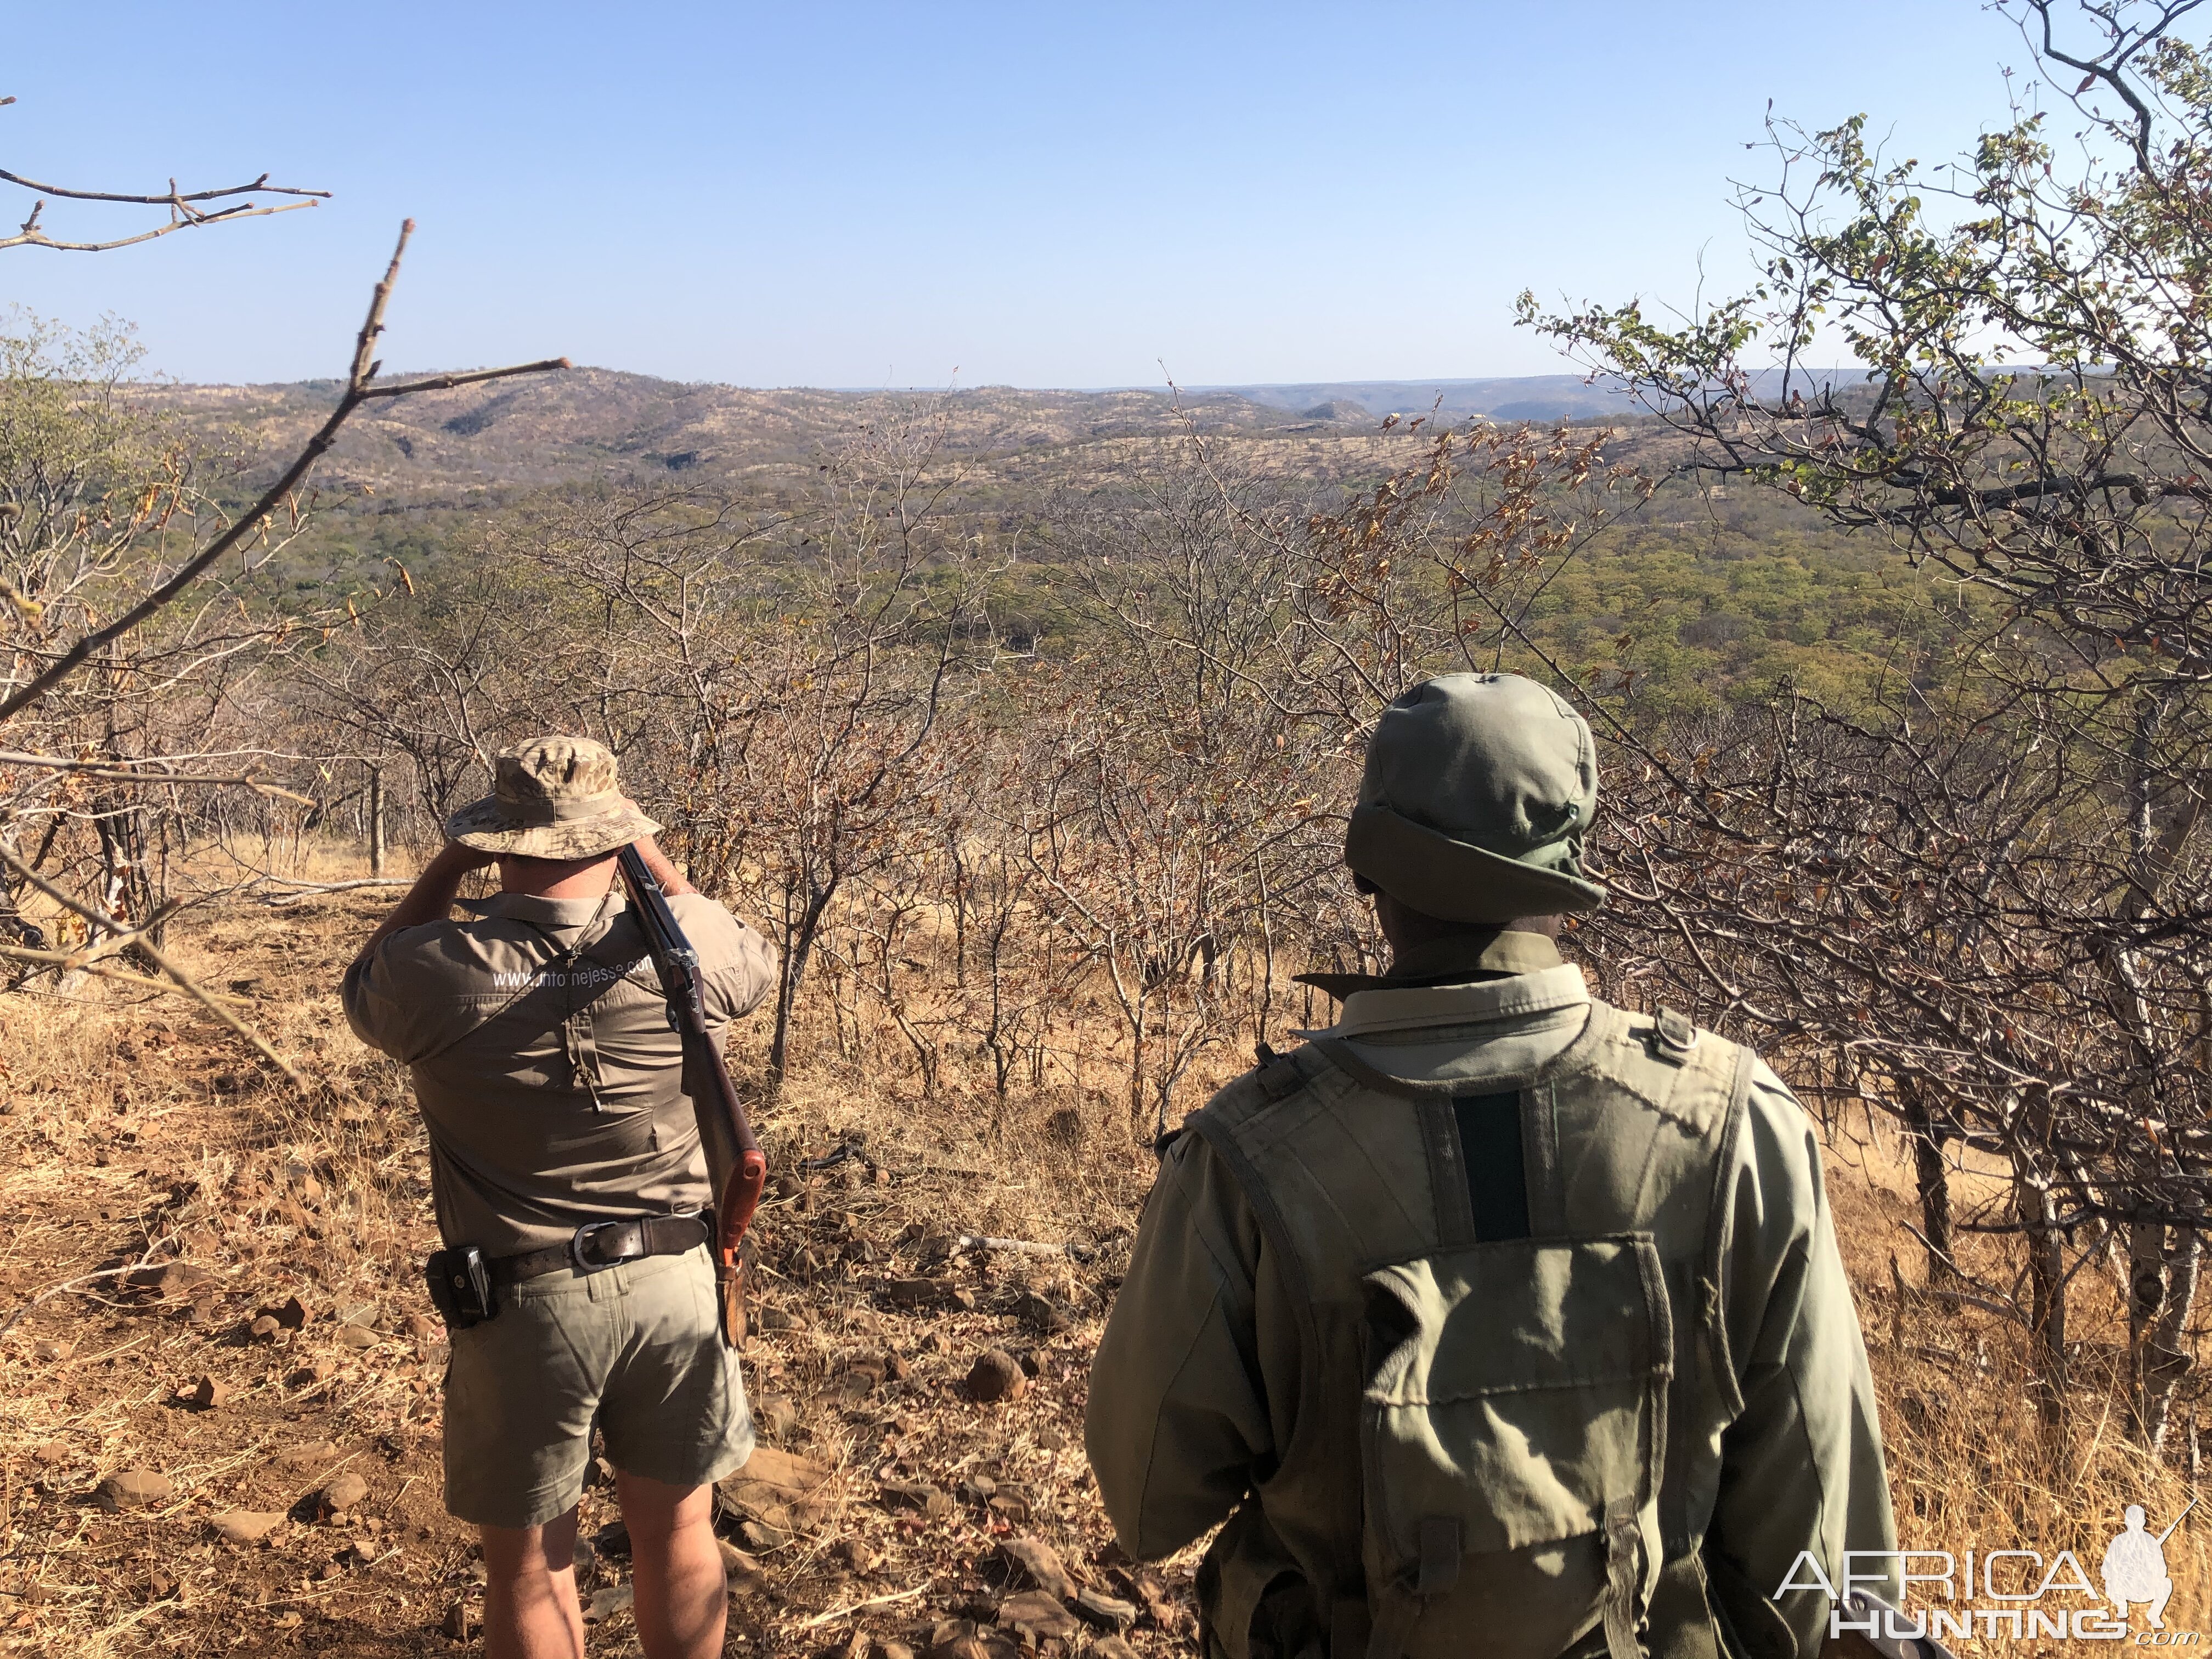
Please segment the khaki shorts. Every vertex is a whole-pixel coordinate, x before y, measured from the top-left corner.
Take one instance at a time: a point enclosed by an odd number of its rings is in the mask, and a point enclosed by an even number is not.
[[[595,1420],[604,1434],[608,1458],[620,1471],[682,1487],[718,1480],[742,1465],[754,1449],[754,1432],[736,1356],[720,1336],[712,1265],[703,1245],[681,1256],[653,1256],[590,1273],[562,1269],[503,1288],[496,1317],[452,1335],[444,1417],[445,1499],[450,1514],[475,1524],[517,1528],[539,1525],[563,1514],[582,1497]]]

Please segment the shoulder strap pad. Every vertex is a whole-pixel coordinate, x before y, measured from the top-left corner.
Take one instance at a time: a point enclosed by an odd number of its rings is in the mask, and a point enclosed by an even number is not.
[[[1300,1092],[1310,1081],[1312,1061],[1300,1061],[1304,1048],[1281,1054],[1263,1044],[1257,1052],[1258,1065],[1224,1085],[1205,1105],[1186,1121],[1186,1127],[1197,1128],[1199,1118],[1220,1119],[1240,1124]]]
[[[1729,1086],[1725,1115],[1716,1152],[1698,1285],[1698,1323],[1715,1389],[1732,1415],[1741,1411],[1744,1404],[1735,1369],[1723,1312],[1724,1259],[1730,1242],[1729,1184],[1734,1173],[1757,1060],[1748,1045],[1738,1047]]]

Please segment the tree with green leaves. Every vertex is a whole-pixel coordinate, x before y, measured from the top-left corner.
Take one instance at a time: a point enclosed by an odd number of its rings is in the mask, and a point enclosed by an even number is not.
[[[1960,1144],[2003,1153],[2014,1173],[2010,1215],[1976,1214],[1966,1224],[2023,1234],[2033,1304],[1969,1290],[2033,1329],[2047,1415],[2063,1404],[2069,1249],[2124,1256],[2136,1429],[2157,1446],[2184,1367],[2211,1189],[2212,865],[2203,848],[2212,649],[2212,58],[2183,32],[2199,0],[2009,0],[2041,75],[1964,159],[1941,167],[1884,155],[1861,115],[1820,131],[1769,122],[1769,176],[1737,191],[1762,274],[1746,291],[1671,320],[1640,301],[1548,313],[1524,295],[1523,319],[1622,386],[1684,439],[1682,472],[1775,489],[1842,526],[1885,538],[1928,574],[1989,602],[1964,612],[1942,656],[1905,660],[1880,709],[1849,721],[1801,703],[1772,731],[1732,732],[1697,757],[1693,776],[1640,734],[1624,740],[1666,774],[1671,804],[1650,802],[1632,839],[1639,871],[1694,945],[1698,977],[1729,1004],[1792,1025],[1901,1115],[1917,1142],[1929,1228],[1946,1217],[1941,1152]],[[1698,895],[1668,873],[1694,858],[1726,873]]]

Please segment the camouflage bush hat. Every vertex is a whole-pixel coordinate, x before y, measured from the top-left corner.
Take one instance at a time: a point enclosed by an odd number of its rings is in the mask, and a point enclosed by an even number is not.
[[[1595,909],[1606,891],[1583,877],[1580,859],[1598,798],[1595,748],[1589,726],[1565,702],[1534,681],[1514,675],[1462,673],[1432,678],[1406,691],[1384,712],[1370,742],[1362,782],[1346,836],[1346,860],[1358,875],[1405,904],[1434,917],[1473,923],[1497,923],[1534,915]]]
[[[619,792],[616,759],[605,747],[587,738],[556,735],[537,738],[501,751],[495,761],[494,794],[459,809],[444,825],[450,839],[481,851],[562,860],[599,857],[661,829]]]

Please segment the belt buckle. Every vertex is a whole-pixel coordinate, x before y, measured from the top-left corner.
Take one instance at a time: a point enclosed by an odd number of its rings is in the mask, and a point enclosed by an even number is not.
[[[579,1271],[590,1273],[605,1270],[633,1258],[628,1256],[603,1261],[587,1259],[585,1253],[591,1242],[600,1233],[628,1224],[620,1219],[584,1224],[576,1229],[569,1242],[568,1253],[571,1261]]]

